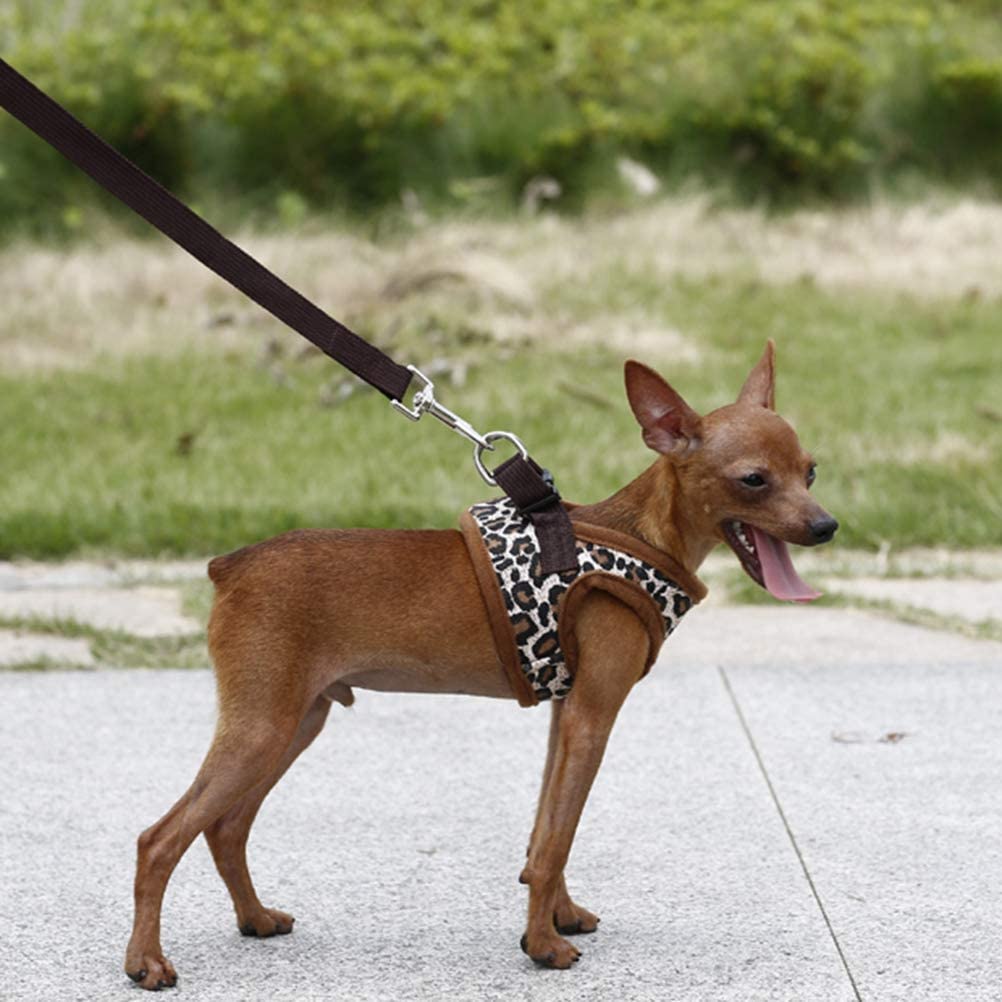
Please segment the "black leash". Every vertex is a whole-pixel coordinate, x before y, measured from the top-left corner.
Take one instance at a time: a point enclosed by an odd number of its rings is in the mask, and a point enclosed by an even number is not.
[[[0,105],[131,209],[229,283],[391,400],[396,408],[415,421],[427,412],[475,443],[476,466],[488,483],[500,485],[536,528],[545,573],[578,570],[577,554],[570,520],[550,477],[531,459],[521,442],[508,432],[493,432],[481,436],[474,428],[435,400],[433,384],[417,368],[402,366],[309,301],[222,234],[0,58]],[[500,438],[515,444],[519,452],[490,472],[483,464],[482,456]],[[422,383],[409,407],[402,402],[415,375]]]

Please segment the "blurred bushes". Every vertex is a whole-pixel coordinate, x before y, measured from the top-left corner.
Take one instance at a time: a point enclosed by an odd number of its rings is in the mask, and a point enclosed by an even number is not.
[[[431,199],[456,200],[488,188],[503,200],[513,200],[529,178],[544,173],[559,179],[570,206],[607,178],[618,155],[636,156],[671,181],[697,176],[752,198],[840,197],[912,172],[933,180],[998,186],[1002,173],[1002,27],[997,4],[976,0],[477,0],[353,0],[189,0],[183,5],[150,0],[47,0],[0,0],[0,49],[11,62],[164,183],[191,198],[231,197],[243,208],[282,213],[284,206],[373,208],[412,188]],[[64,231],[80,224],[80,206],[93,199],[88,183],[5,115],[0,121],[0,230]],[[462,182],[489,176],[489,185]]]

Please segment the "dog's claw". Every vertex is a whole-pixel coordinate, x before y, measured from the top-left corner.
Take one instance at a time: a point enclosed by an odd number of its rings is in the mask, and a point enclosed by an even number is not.
[[[556,925],[556,931],[562,935],[575,935],[582,932],[582,923],[581,919],[577,919],[573,924],[565,925]]]
[[[287,935],[293,931],[295,920],[293,916],[275,909],[267,908],[255,918],[250,918],[238,927],[240,934],[244,936],[256,938],[269,938],[276,935]]]
[[[568,898],[566,901],[559,903],[553,914],[553,922],[558,933],[565,936],[593,934],[596,930],[600,921],[599,917],[577,905]]]
[[[580,952],[566,941],[558,940],[559,948],[551,948],[544,954],[537,956],[530,952],[528,946],[528,937],[527,933],[521,937],[520,946],[523,952],[538,966],[554,969],[565,969],[580,958]]]
[[[146,963],[136,970],[130,970],[128,963],[125,969],[127,977],[146,991],[160,991],[165,988],[174,987],[178,981],[177,974],[168,960],[162,954],[158,945],[156,950],[136,951]],[[139,962],[134,959],[132,963]]]

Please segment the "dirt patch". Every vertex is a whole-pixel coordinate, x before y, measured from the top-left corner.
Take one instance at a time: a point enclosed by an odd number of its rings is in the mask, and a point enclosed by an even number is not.
[[[849,579],[827,579],[822,583],[826,591],[867,601],[882,602],[931,613],[939,617],[959,619],[972,624],[979,624],[1002,620],[1002,581],[986,581],[950,578],[902,579],[876,578],[853,578]]]
[[[902,207],[888,205],[840,211],[801,211],[777,218],[755,209],[715,209],[706,197],[664,199],[618,215],[569,219],[546,216],[502,222],[451,221],[420,223],[407,235],[379,243],[344,232],[237,236],[240,243],[302,292],[347,322],[364,323],[380,310],[384,327],[411,313],[417,296],[429,309],[459,309],[471,325],[505,338],[559,338],[571,345],[604,341],[649,354],[696,359],[699,350],[684,332],[668,329],[640,303],[630,314],[571,321],[539,307],[547,291],[609,279],[622,271],[640,270],[663,278],[737,276],[772,284],[809,281],[830,289],[861,289],[926,298],[995,297],[1002,295],[1002,272],[995,266],[1002,248],[1002,206],[973,200]],[[6,304],[0,334],[5,367],[45,369],[80,366],[102,357],[169,353],[210,342],[222,351],[262,344],[282,327],[179,249],[157,238],[144,243],[111,236],[106,244],[59,251],[19,245],[0,252],[0,299]]]
[[[202,627],[196,621],[182,614],[180,596],[176,589],[147,586],[129,589],[72,588],[52,589],[28,589],[0,593],[0,617],[9,620],[27,620],[66,621],[88,625],[97,629],[124,632],[137,637],[184,636],[199,632]]]
[[[0,630],[0,668],[26,666],[92,667],[95,663],[87,641],[81,638],[71,638],[21,631]]]

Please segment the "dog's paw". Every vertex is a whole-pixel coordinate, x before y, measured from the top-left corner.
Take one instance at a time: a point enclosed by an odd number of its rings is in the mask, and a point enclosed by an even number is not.
[[[136,957],[127,956],[125,967],[126,975],[141,987],[147,990],[157,991],[163,988],[174,987],[177,983],[178,978],[172,964],[158,950],[150,953],[137,953]]]
[[[285,935],[292,932],[295,920],[293,916],[276,909],[262,908],[259,912],[238,920],[238,927],[241,934],[249,937],[266,938],[277,935]]]
[[[520,945],[522,950],[539,966],[557,969],[568,969],[580,959],[580,951],[570,943],[558,936],[555,932],[548,936],[531,938],[528,934],[523,935]]]
[[[557,932],[563,935],[590,934],[595,932],[600,921],[599,917],[567,898],[564,902],[558,903],[555,909],[553,919]]]

